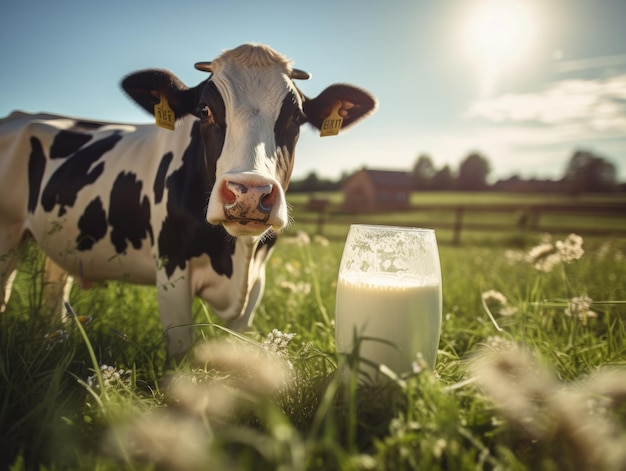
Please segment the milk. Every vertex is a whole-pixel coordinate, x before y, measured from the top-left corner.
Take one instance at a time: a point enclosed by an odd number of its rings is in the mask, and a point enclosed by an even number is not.
[[[338,351],[344,353],[353,352],[355,328],[358,337],[370,337],[383,341],[363,339],[360,346],[360,357],[378,364],[384,364],[398,374],[410,373],[417,354],[421,353],[427,365],[433,370],[435,364],[440,332],[442,305],[442,291],[439,278],[425,279],[414,275],[394,274],[345,273],[339,275],[337,291],[336,312],[336,342]],[[371,375],[374,370],[361,361],[360,369]]]

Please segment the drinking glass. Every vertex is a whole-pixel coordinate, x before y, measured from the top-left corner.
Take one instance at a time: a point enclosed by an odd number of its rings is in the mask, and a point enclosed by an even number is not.
[[[442,294],[441,273],[437,242],[434,230],[426,229],[355,224],[350,226],[341,261],[338,279],[335,320],[337,350],[341,353],[349,354],[355,351],[355,341],[359,343],[360,372],[374,380],[379,378],[380,365],[385,365],[398,375],[409,375],[424,364],[434,370],[439,340],[442,314]]]

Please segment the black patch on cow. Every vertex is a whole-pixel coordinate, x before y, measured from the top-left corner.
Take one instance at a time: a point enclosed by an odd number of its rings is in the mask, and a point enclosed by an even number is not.
[[[225,105],[222,96],[214,83],[209,81],[203,91],[201,98],[200,108],[206,106],[210,109],[208,116],[203,116],[200,112],[201,120],[201,124],[200,129],[203,141],[205,166],[210,186],[214,185],[216,177],[216,171],[217,161],[221,155],[225,139],[226,127]]]
[[[112,226],[111,241],[118,253],[125,253],[129,241],[135,249],[140,249],[144,239],[149,235],[151,244],[155,243],[150,222],[150,204],[147,196],[141,197],[143,182],[137,181],[137,177],[134,173],[126,172],[121,172],[116,179],[111,191],[108,222]]]
[[[233,271],[232,255],[235,250],[235,240],[226,233],[222,226],[210,225],[206,220],[206,208],[211,189],[211,185],[204,169],[202,141],[199,128],[200,123],[196,121],[191,132],[191,140],[182,157],[182,166],[171,174],[165,182],[168,189],[167,206],[167,215],[158,238],[159,252],[168,277],[171,277],[176,268],[184,269],[189,258],[207,254],[210,258],[212,267],[219,274],[231,278]]]
[[[91,121],[76,121],[74,127],[76,128],[88,130],[96,130],[106,125],[106,123],[95,122]]]
[[[85,209],[78,222],[78,226],[80,233],[76,240],[77,242],[77,249],[80,251],[86,251],[91,249],[96,242],[102,239],[106,235],[107,227],[106,214],[103,207],[101,197],[97,197],[89,203]]]
[[[92,135],[66,130],[61,130],[55,137],[52,145],[50,149],[50,159],[61,158],[65,158],[76,152],[84,145],[92,139]]]
[[[104,170],[104,161],[91,168],[95,163],[102,158],[105,153],[111,150],[122,137],[118,132],[113,134],[77,151],[74,155],[70,157],[54,172],[42,193],[41,202],[43,208],[46,212],[50,212],[59,204],[58,217],[63,216],[66,212],[66,206],[74,206],[78,193],[81,189],[97,180]]]
[[[155,196],[155,204],[159,204],[163,198],[165,183],[165,177],[169,168],[169,166],[173,158],[173,152],[169,152],[163,156],[159,164],[153,187],[154,192]]]
[[[31,152],[29,157],[28,168],[29,195],[27,208],[30,213],[34,213],[36,208],[46,163],[46,158],[44,154],[42,145],[39,139],[32,136],[30,140],[31,146]]]

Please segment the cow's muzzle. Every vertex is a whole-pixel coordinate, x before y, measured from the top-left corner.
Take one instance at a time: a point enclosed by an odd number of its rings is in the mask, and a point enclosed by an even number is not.
[[[267,223],[274,205],[276,194],[274,190],[274,185],[270,184],[258,186],[248,186],[244,184],[231,181],[226,181],[220,190],[224,207],[225,219],[230,221],[235,220],[244,224],[250,222]]]
[[[222,224],[232,236],[249,235],[260,235],[272,226],[276,230],[282,229],[286,222],[286,212],[281,190],[278,183],[266,180],[262,181],[254,180],[238,180],[225,178],[217,182],[212,194],[207,217],[208,221],[213,224]]]

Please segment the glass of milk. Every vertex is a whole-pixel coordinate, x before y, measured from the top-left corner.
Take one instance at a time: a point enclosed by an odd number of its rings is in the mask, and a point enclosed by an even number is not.
[[[354,352],[355,340],[359,341],[360,371],[372,380],[379,378],[379,365],[385,365],[399,375],[411,374],[424,363],[434,370],[439,340],[442,315],[442,289],[440,264],[435,232],[429,229],[368,225],[351,225],[342,256],[338,279],[335,317],[336,321],[336,343],[338,352],[348,354]]]

